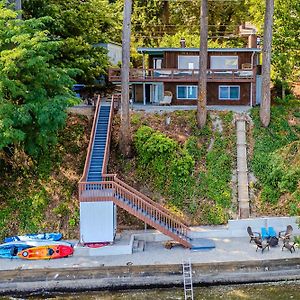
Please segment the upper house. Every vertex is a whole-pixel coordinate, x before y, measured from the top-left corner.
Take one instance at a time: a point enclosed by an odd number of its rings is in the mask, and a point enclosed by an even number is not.
[[[184,46],[180,48],[138,48],[138,52],[143,55],[143,67],[130,70],[130,78],[132,97],[133,101],[146,104],[150,103],[155,104],[166,103],[167,96],[171,105],[185,105],[190,104],[194,105],[197,103],[198,89],[199,65],[199,48],[185,48]],[[260,103],[261,93],[261,82],[260,49],[253,47],[249,48],[214,48],[208,49],[207,80],[207,105],[246,105],[253,106]],[[113,68],[109,70],[109,80],[116,84],[120,84],[121,80],[121,74],[120,69]]]

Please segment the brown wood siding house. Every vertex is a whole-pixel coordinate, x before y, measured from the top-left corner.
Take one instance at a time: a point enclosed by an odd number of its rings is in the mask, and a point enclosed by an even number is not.
[[[143,54],[143,68],[131,69],[130,74],[130,80],[132,84],[132,97],[135,102],[159,104],[164,98],[164,93],[167,91],[172,93],[172,105],[195,105],[197,102],[197,91],[199,63],[199,49],[191,48],[139,48],[137,51]],[[260,66],[258,65],[260,52],[260,49],[254,48],[248,48],[222,49],[208,49],[207,101],[208,105],[254,105],[258,102],[257,87],[257,79],[259,75]],[[112,69],[109,72],[109,80],[116,84],[120,83],[120,70]]]

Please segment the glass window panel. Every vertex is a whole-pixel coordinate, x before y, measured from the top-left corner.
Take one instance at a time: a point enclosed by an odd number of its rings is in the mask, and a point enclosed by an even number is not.
[[[238,99],[240,98],[239,91],[239,87],[230,87],[230,99]]]
[[[219,99],[228,99],[228,87],[221,86],[220,88],[219,86]]]
[[[162,67],[162,59],[160,58],[154,58],[153,61],[154,69],[161,69]]]
[[[191,86],[189,87],[188,88],[188,98],[191,99],[197,99],[197,87],[195,86]]]
[[[211,69],[238,69],[238,56],[211,56]]]
[[[193,56],[183,55],[179,55],[178,58],[178,69],[199,69],[199,56]]]
[[[186,97],[186,89],[188,89],[184,86],[177,86],[177,98],[180,98],[185,99]]]

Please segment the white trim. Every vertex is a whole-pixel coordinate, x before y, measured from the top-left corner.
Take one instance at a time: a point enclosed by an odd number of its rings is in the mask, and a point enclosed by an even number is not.
[[[198,86],[196,85],[176,85],[176,98],[179,100],[197,100],[198,88]],[[178,95],[178,88],[181,87],[186,87],[188,91],[189,86],[190,87],[192,87],[196,88],[196,97],[194,98],[187,98],[189,97],[183,98],[179,98]]]
[[[240,86],[238,85],[219,85],[218,92],[218,100],[240,100]],[[229,97],[227,98],[221,98],[220,91],[221,93],[221,88],[229,88],[229,92],[231,87],[236,88],[237,87],[238,89],[238,93],[239,97],[237,98],[230,98],[230,91],[228,95]]]
[[[214,56],[210,56],[210,69],[214,69],[235,70],[239,69],[239,56],[235,55],[236,56],[224,55],[212,55]],[[222,58],[237,59],[237,64],[236,68],[231,69],[227,67],[226,68],[225,64],[223,68],[213,68],[212,65],[212,59],[215,58]]]

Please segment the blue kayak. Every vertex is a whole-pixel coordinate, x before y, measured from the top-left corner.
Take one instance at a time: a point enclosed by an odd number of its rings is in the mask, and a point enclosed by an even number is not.
[[[45,240],[58,241],[62,239],[62,234],[60,233],[42,233],[40,234],[27,234],[22,236],[18,236],[6,237],[4,240],[5,243],[10,242],[22,241],[39,240]]]
[[[0,258],[11,258],[9,259],[15,258],[19,258],[17,254],[21,251],[32,247],[32,246],[24,244],[12,243],[9,243],[5,244],[1,244],[0,247]]]

